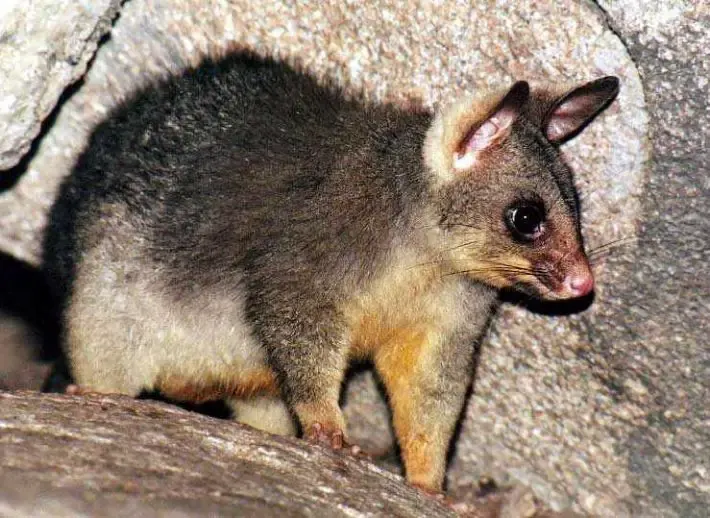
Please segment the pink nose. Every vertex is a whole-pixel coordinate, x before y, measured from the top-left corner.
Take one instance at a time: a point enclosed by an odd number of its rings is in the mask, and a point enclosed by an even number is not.
[[[590,293],[594,287],[594,279],[592,274],[588,267],[568,274],[563,283],[564,290],[571,297],[582,297]]]

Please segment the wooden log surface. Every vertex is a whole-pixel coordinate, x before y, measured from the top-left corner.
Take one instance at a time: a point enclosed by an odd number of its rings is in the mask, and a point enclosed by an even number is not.
[[[402,478],[364,459],[355,458],[295,439],[268,435],[234,422],[212,418],[159,402],[100,395],[75,396],[26,392],[5,392],[0,394],[0,516],[12,509],[16,516],[130,516],[350,516],[452,516],[453,512],[404,483]]]
[[[270,435],[232,421],[213,418],[165,403],[113,395],[88,394],[82,395],[44,394],[32,391],[0,391],[0,517],[139,517],[245,516],[274,517],[302,516],[353,517],[451,517],[457,514],[473,518],[518,518],[567,516],[546,511],[527,488],[521,487],[473,497],[454,509],[406,484],[403,478],[367,459],[353,456],[295,438]]]

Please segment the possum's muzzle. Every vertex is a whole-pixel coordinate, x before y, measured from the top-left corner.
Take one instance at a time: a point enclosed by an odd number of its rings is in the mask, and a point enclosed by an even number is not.
[[[594,290],[594,278],[586,254],[581,251],[557,259],[549,258],[541,260],[537,263],[535,270],[537,274],[535,283],[541,298],[552,300],[563,300],[584,297]]]

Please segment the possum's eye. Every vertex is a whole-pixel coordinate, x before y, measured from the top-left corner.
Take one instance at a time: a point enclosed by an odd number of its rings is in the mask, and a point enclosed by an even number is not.
[[[525,202],[514,205],[509,208],[506,213],[506,224],[516,240],[523,241],[531,241],[540,236],[544,228],[545,217],[543,208],[539,205],[534,203]]]

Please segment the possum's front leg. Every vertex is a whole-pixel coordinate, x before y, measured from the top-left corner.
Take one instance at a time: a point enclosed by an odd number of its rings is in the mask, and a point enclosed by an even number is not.
[[[428,493],[438,493],[442,491],[446,467],[447,452],[465,401],[466,394],[473,375],[475,346],[486,329],[491,306],[487,303],[477,308],[472,308],[460,325],[448,329],[439,327],[436,322],[420,327],[413,328],[411,333],[403,333],[400,329],[399,340],[377,351],[374,358],[376,368],[386,388],[392,410],[394,431],[399,444],[408,482]]]
[[[412,484],[429,493],[441,492],[445,473],[447,453],[457,420],[462,410],[466,392],[472,376],[471,367],[472,350],[471,345],[458,347],[460,355],[456,355],[434,337],[428,337],[419,342],[400,343],[398,347],[379,351],[375,358],[375,364],[387,391],[392,409],[394,430],[401,450],[407,480]],[[412,355],[411,349],[418,349],[417,356]]]
[[[271,366],[280,378],[282,394],[288,405],[296,415],[301,425],[304,438],[316,442],[328,444],[334,448],[339,449],[346,445],[347,437],[344,417],[339,405],[340,390],[347,364],[347,350],[334,328],[323,321],[307,324],[302,321],[293,321],[285,322],[281,325],[272,327],[273,332],[266,341],[267,355]]]

